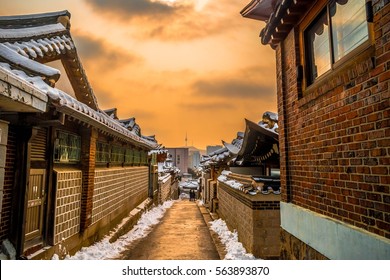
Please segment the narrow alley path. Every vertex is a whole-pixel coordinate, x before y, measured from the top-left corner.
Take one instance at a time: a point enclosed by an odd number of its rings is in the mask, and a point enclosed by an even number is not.
[[[125,250],[118,259],[127,260],[204,260],[219,259],[219,255],[211,237],[209,230],[196,203],[188,200],[179,200],[169,209],[168,209],[160,223],[154,227],[147,237],[136,241]]]

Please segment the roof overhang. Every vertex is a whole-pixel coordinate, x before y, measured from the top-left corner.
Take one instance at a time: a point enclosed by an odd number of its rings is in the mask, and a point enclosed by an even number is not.
[[[281,1],[282,0],[253,0],[240,12],[243,17],[249,18],[257,20],[266,21],[270,18],[271,13],[273,12],[275,8]]]
[[[278,148],[279,143],[278,138],[278,134],[270,130],[248,120],[246,120],[246,130],[241,149],[238,153],[237,160],[248,158],[252,158],[267,159],[272,155],[278,152],[279,148],[275,149],[275,144]]]

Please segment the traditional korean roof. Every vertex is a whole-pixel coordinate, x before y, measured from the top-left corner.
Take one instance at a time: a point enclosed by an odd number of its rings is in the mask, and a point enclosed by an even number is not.
[[[310,5],[311,5],[316,1],[302,0],[252,0],[241,12],[242,16],[253,19],[265,21],[266,25],[260,34],[262,44],[269,44],[273,47],[286,37],[289,32],[297,22]]]
[[[265,21],[268,20],[271,14],[274,10],[276,6],[280,4],[281,0],[272,0],[268,1],[264,0],[253,0],[240,12],[243,17],[245,17],[253,19]]]
[[[224,147],[206,156],[203,156],[201,162],[201,166],[207,167],[211,164],[212,165],[225,164],[230,161],[238,163],[242,163],[246,161],[252,161],[261,162],[267,160],[272,157],[272,159],[278,160],[279,149],[278,138],[278,114],[267,111],[263,114],[261,121],[257,124],[245,119],[246,125],[245,133],[241,132],[238,132],[236,138],[229,143],[222,140]]]
[[[264,113],[262,121],[257,124],[250,121],[246,119],[246,129],[241,148],[237,155],[237,161],[243,160],[246,161],[250,161],[263,162],[270,159],[279,160],[279,154],[278,129],[277,123],[270,121],[264,117],[268,113]]]
[[[66,11],[33,15],[15,16],[0,16],[0,78],[20,90],[14,92],[29,92],[29,96],[22,95],[14,97],[0,94],[0,100],[4,104],[3,99],[10,104],[6,107],[10,110],[14,109],[11,101],[19,101],[23,106],[16,107],[22,111],[48,111],[48,106],[54,106],[57,111],[64,113],[70,117],[94,126],[100,129],[104,132],[134,143],[149,149],[157,147],[157,143],[153,137],[143,137],[139,126],[135,124],[130,130],[116,119],[116,109],[104,111],[99,109],[98,104],[80,61],[73,41],[70,34],[70,13]],[[56,88],[55,84],[61,75],[60,71],[44,64],[45,63],[60,59],[74,90],[76,98]],[[41,101],[38,107],[34,105],[37,101]],[[14,94],[9,91],[8,95]]]
[[[0,44],[2,51],[5,55],[0,57],[4,61],[10,64],[11,66],[33,75],[41,75],[48,80],[54,76],[51,80],[52,86],[57,81],[60,75],[59,71],[43,64],[60,58],[63,64],[76,95],[76,98],[93,109],[97,110],[98,106],[97,101],[88,80],[79,58],[72,38],[70,34],[70,13],[66,11],[57,12],[31,15],[11,16],[4,16],[0,17]]]
[[[113,108],[111,109],[107,109],[103,110],[104,112],[105,113],[110,117],[114,119],[118,120],[117,113],[117,108]]]

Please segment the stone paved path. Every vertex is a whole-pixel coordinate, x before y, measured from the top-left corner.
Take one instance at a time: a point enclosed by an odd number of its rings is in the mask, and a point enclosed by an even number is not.
[[[196,203],[188,200],[179,200],[166,212],[161,222],[155,226],[148,236],[133,243],[126,249],[118,259],[127,260],[206,260],[219,259],[219,255],[211,237],[210,232]]]

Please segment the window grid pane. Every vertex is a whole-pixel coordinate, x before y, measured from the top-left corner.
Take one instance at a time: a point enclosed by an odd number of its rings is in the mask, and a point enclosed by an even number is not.
[[[69,162],[79,162],[81,154],[81,137],[79,136],[62,131],[57,131],[57,138],[55,142],[54,161],[56,162],[60,162],[64,163]]]
[[[337,61],[368,39],[368,27],[366,22],[365,5],[365,0],[356,0],[340,4],[335,2],[331,4],[330,9],[332,25],[333,46],[335,61]]]
[[[320,76],[327,71],[331,69],[331,56],[329,40],[329,28],[327,18],[326,10],[324,10],[318,18],[311,25],[306,32],[306,36],[308,47],[308,59],[311,63],[310,64],[310,82],[313,82],[316,78]]]
[[[96,155],[95,160],[96,162],[105,163],[109,162],[109,148],[108,144],[100,142],[97,142],[96,145]]]

